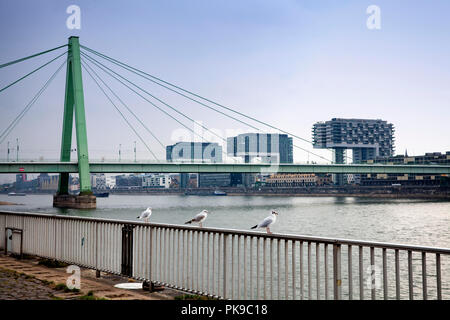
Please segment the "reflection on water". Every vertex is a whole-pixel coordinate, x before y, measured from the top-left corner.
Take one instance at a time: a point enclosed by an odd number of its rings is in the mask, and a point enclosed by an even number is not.
[[[149,206],[153,208],[151,221],[163,223],[182,224],[194,215],[204,209],[208,209],[211,213],[204,225],[212,227],[249,230],[251,226],[263,219],[274,209],[280,213],[277,222],[272,228],[274,232],[379,241],[445,247],[450,247],[450,236],[448,229],[450,222],[450,202],[444,201],[342,197],[279,197],[249,196],[194,196],[172,195],[168,196],[158,195],[112,195],[108,198],[97,198],[97,209],[83,210],[52,208],[52,195],[28,195],[24,197],[10,197],[0,194],[0,201],[19,202],[19,206],[2,206],[0,209],[20,211],[28,211],[89,217],[96,217],[137,221],[138,214]]]

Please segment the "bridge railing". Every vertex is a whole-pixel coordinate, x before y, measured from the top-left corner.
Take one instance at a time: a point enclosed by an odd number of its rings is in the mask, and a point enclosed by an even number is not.
[[[125,275],[140,280],[145,280],[186,291],[226,299],[450,299],[450,249],[403,245],[386,243],[278,234],[269,234],[247,231],[137,222],[128,221],[0,211],[0,247],[11,252],[36,255],[106,272]]]

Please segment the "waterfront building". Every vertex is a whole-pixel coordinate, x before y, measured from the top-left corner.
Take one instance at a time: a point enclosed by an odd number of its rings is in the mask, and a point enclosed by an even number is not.
[[[59,175],[50,175],[47,173],[42,173],[38,175],[37,182],[38,189],[42,191],[56,191],[58,187],[59,177]]]
[[[238,186],[242,185],[242,174],[236,173],[209,173],[205,174],[199,174],[199,187],[221,187]]]
[[[262,163],[293,163],[293,143],[292,138],[285,134],[279,134],[245,133],[236,136],[227,138],[227,155],[233,157],[239,157],[243,159],[244,163],[252,163],[258,161]],[[242,184],[248,188],[257,184],[256,174],[241,174]]]
[[[390,186],[394,185],[409,186],[419,185],[450,186],[450,177],[445,175],[409,174],[361,174],[360,185],[367,186]],[[399,164],[425,164],[450,165],[450,151],[448,151],[444,154],[439,152],[427,153],[423,155],[413,156],[408,156],[406,152],[405,155],[400,155],[389,157],[379,157],[365,161],[365,163],[374,164],[386,164],[390,165]]]
[[[172,179],[169,174],[151,174],[143,176],[142,181],[142,187],[145,188],[169,188],[171,184]]]
[[[327,174],[323,174],[321,175],[312,173],[300,174],[293,173],[291,174],[273,174],[265,179],[265,185],[275,187],[297,187],[316,186],[320,186],[327,185],[331,183],[331,176]]]
[[[123,174],[124,175],[119,175],[115,177],[116,181],[116,188],[120,189],[128,187],[142,187],[142,176],[133,174],[129,175]]]
[[[258,157],[262,163],[293,163],[293,145],[292,138],[285,134],[273,134],[251,133],[247,133],[232,137],[227,137],[227,155],[234,157],[242,157],[245,163],[252,163]]]
[[[106,178],[105,174],[91,174],[91,185],[93,189],[103,190],[107,188],[106,183]]]
[[[106,186],[108,189],[112,189],[115,188],[116,184],[116,177],[114,176],[106,176]]]
[[[216,143],[204,142],[180,142],[166,147],[166,161],[197,162],[205,162],[218,163],[222,162],[222,147]],[[192,182],[190,180],[189,174],[185,173],[181,173],[180,176],[179,187],[183,189],[187,188],[188,186],[192,186]],[[216,176],[219,185],[223,184],[222,180],[228,178],[225,176]],[[213,180],[213,176],[205,179],[209,180]],[[208,176],[208,174],[202,174],[202,176]]]
[[[351,149],[352,151],[353,163],[358,163],[379,157],[389,157],[394,155],[394,126],[386,121],[379,119],[374,120],[370,119],[350,119],[334,118],[329,121],[315,123],[312,128],[313,138],[313,147],[321,149],[328,148],[333,149],[333,162],[339,164],[346,163],[346,150]],[[333,176],[334,184],[343,185],[345,177],[341,174],[337,174]],[[356,181],[360,178],[356,174],[353,179]]]
[[[27,174],[17,174],[16,176],[15,189],[18,191],[29,191],[27,192],[33,191],[37,188],[38,184],[38,183],[37,179],[35,179],[29,180]]]

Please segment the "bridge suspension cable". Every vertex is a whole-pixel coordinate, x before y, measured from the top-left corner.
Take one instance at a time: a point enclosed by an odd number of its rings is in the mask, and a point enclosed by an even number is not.
[[[63,53],[52,59],[46,63],[37,68],[25,75],[18,79],[6,86],[0,89],[0,93],[5,90],[17,83],[26,78],[32,74],[36,72],[41,69],[50,64],[59,58],[67,53],[67,51]]]
[[[0,65],[0,69],[17,63],[20,62],[45,54],[56,50],[67,46],[67,44],[65,44],[54,48],[31,55],[30,56],[19,59],[3,64]]]
[[[56,76],[58,73],[66,63],[66,61],[64,61],[60,66],[45,83],[44,85],[37,93],[33,98],[25,107],[16,117],[10,124],[0,135],[0,144],[3,142],[10,133],[16,126],[35,103],[42,94],[47,88]]]
[[[98,87],[103,93],[114,107],[124,120],[127,124],[141,141],[152,155],[155,159],[157,161],[159,160],[158,159],[142,137],[139,134],[127,119],[125,116],[116,105],[105,91],[86,67],[84,63],[82,62],[81,64],[82,66],[96,84]]]
[[[99,61],[84,53],[80,53],[84,56],[88,58],[91,62],[99,64],[104,68],[105,68],[121,78],[148,95],[159,102],[177,113],[183,117],[196,124],[195,120],[181,112],[179,110],[160,99],[155,96],[139,86],[127,79],[108,67],[101,63]],[[218,137],[218,138],[223,140],[226,141],[223,137],[217,134],[201,124],[199,124],[202,128]]]
[[[304,141],[312,144],[312,142],[303,138],[271,125],[239,112],[208,99],[172,84],[142,71],[96,51],[85,46],[81,45],[81,48],[86,50],[106,60],[154,83],[175,93],[201,105],[219,113],[234,120],[244,124],[258,131],[264,132],[264,131],[244,121],[223,112],[217,109],[180,92],[169,87],[154,80],[155,79],[190,94],[209,102],[257,122],[265,125],[282,132]],[[305,152],[320,158],[329,162],[334,162],[329,159],[294,144],[293,146]]]
[[[191,132],[195,135],[203,139],[203,137],[169,113],[164,110],[151,101],[131,87],[119,79],[114,75],[116,75],[148,95],[179,114],[194,123],[196,123],[195,120],[187,116],[178,110],[174,107],[161,100],[140,87],[103,64],[97,61],[97,60],[82,52],[81,53],[82,57],[87,59],[98,68],[132,91],[138,95],[143,99],[162,112],[178,123]],[[206,126],[199,124],[202,128],[208,131],[224,141],[227,141],[224,138],[207,128]],[[222,153],[226,155],[226,153],[222,149]],[[235,162],[237,160],[233,159]]]
[[[124,102],[106,83],[93,69],[89,64],[87,61],[82,61],[82,66],[89,68],[89,69],[102,83],[116,98],[134,117],[146,130],[146,131],[150,133],[155,140],[159,143],[164,150],[165,150],[165,146],[164,145],[158,137],[146,126],[143,122]]]

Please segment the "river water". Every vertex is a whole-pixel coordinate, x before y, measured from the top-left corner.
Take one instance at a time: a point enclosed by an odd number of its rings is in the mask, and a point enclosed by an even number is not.
[[[277,233],[283,233],[387,242],[450,248],[450,201],[411,200],[407,199],[382,199],[347,197],[294,197],[240,196],[191,196],[169,195],[111,195],[107,198],[97,198],[97,209],[91,210],[57,209],[52,207],[52,195],[29,195],[22,197],[13,197],[1,194],[0,201],[16,202],[21,205],[9,206],[0,206],[1,210],[36,212],[89,217],[96,217],[137,221],[136,217],[148,207],[154,208],[150,221],[159,223],[182,224],[204,208],[211,212],[204,224],[205,227],[240,229],[247,230],[270,214],[270,210],[274,209],[279,212],[278,220],[271,230]]]
[[[201,210],[206,209],[212,212],[204,223],[204,227],[209,227],[248,230],[267,216],[273,208],[279,212],[277,223],[270,229],[276,233],[281,233],[384,242],[450,248],[450,201],[398,199],[382,199],[346,197],[229,196],[138,195],[111,195],[107,198],[97,198],[97,209],[89,210],[60,209],[52,207],[52,195],[29,195],[22,197],[13,197],[0,194],[0,201],[16,202],[20,205],[9,206],[1,205],[0,210],[48,213],[74,216],[93,217],[137,221],[137,216],[148,207],[153,207],[151,222],[176,224],[183,224]],[[442,256],[442,274],[443,298],[450,299],[450,257]],[[416,272],[414,278],[416,288],[414,294],[416,299],[421,299],[420,272]],[[420,271],[421,262],[420,255],[413,256],[414,270]],[[435,279],[435,265],[433,259],[427,268],[431,274],[431,279]],[[400,266],[402,274],[407,272],[406,257],[402,257]],[[401,293],[402,297],[408,298],[407,284],[403,282]],[[391,278],[389,285],[391,295],[395,293],[394,280]],[[431,280],[430,293],[435,296],[435,282]],[[357,274],[357,258],[355,254],[354,273]],[[377,290],[377,297],[382,299],[382,290]],[[379,251],[376,255],[377,262],[381,260]],[[355,297],[357,294],[357,286],[355,282]],[[368,260],[368,252],[363,259]],[[365,297],[371,297],[368,291]]]

